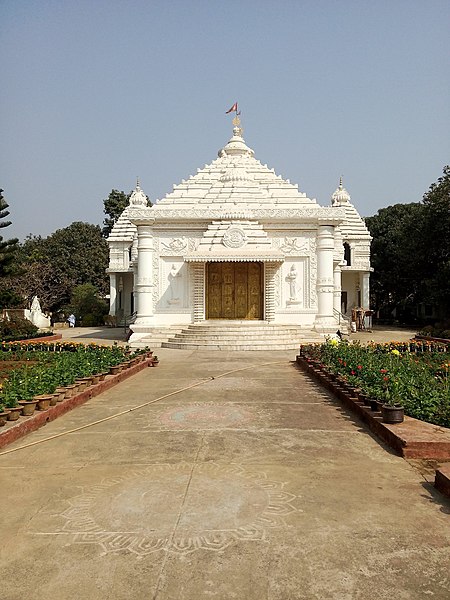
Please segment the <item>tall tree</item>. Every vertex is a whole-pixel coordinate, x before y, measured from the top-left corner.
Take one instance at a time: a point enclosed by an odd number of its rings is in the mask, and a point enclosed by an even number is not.
[[[133,192],[126,194],[124,192],[113,189],[109,195],[108,198],[103,201],[104,205],[104,213],[109,216],[104,219],[102,233],[105,238],[109,236],[114,225],[124,210],[129,204],[129,200]],[[148,196],[146,196],[148,206],[153,206]]]
[[[69,302],[73,288],[79,285],[89,283],[93,285],[99,290],[102,296],[108,292],[108,279],[105,272],[108,265],[108,246],[106,241],[103,237],[99,226],[78,222],[74,222],[68,227],[58,230],[46,238],[29,236],[21,246],[18,253],[22,270],[22,274],[9,278],[9,286],[17,293],[29,301],[34,295],[38,295],[41,301],[41,306],[46,310],[56,311]]]
[[[17,249],[18,239],[14,238],[5,241],[0,234],[0,277],[3,277],[8,274],[11,270],[12,263]],[[3,189],[0,189],[0,229],[10,226],[12,221],[1,221],[11,213],[7,210],[9,206],[7,203],[3,195]]]
[[[442,177],[431,185],[422,202],[407,204],[399,204],[378,210],[378,214],[365,220],[373,238],[371,260],[374,272],[371,278],[372,306],[377,310],[384,311],[385,315],[389,314],[394,308],[407,319],[417,313],[420,304],[430,304],[439,317],[448,318],[450,309],[450,167],[446,166]]]
[[[129,203],[129,199],[132,192],[125,194],[125,192],[114,189],[109,194],[108,198],[103,201],[104,205],[104,213],[108,216],[104,219],[102,233],[104,237],[108,237],[115,223]]]
[[[417,238],[414,234],[420,226],[423,218],[423,206],[419,203],[393,205],[379,210],[376,216],[366,218],[366,223],[373,238],[371,250],[371,263],[374,269],[374,273],[371,277],[372,303],[373,308],[388,314],[395,308],[403,313],[408,313],[419,298],[421,275],[421,268],[420,261],[410,260],[416,255]]]
[[[426,252],[426,260],[427,268],[424,278],[424,292],[428,302],[438,307],[438,311],[441,317],[449,318],[450,314],[450,166],[444,166],[443,174],[436,183],[433,183],[423,197],[424,215],[422,226],[422,239],[426,240],[426,249],[422,249],[422,253]]]

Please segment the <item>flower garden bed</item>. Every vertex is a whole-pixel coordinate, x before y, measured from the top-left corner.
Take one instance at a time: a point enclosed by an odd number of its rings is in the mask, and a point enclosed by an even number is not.
[[[450,429],[407,416],[402,423],[388,424],[383,422],[379,404],[369,402],[364,392],[369,390],[374,394],[378,392],[382,401],[398,401],[400,393],[405,394],[403,402],[407,407],[411,408],[418,388],[426,398],[436,401],[425,403],[432,417],[447,422],[449,405],[448,386],[448,367],[442,371],[442,364],[448,364],[448,349],[402,344],[374,345],[368,348],[362,347],[356,344],[340,344],[327,342],[327,344],[302,346],[296,363],[327,388],[342,402],[362,419],[374,433],[398,453],[405,457],[444,460],[450,460]],[[424,380],[417,380],[414,366],[411,371],[410,360],[423,374]],[[402,365],[406,372],[401,386],[396,379]],[[432,384],[428,378],[430,369],[435,375],[435,380]],[[433,396],[435,391],[434,382],[440,391]],[[435,365],[440,364],[436,377]],[[408,380],[410,385],[409,392],[405,386]],[[369,382],[364,388],[364,379]],[[387,387],[391,383],[393,391]],[[420,411],[425,412],[422,405]],[[418,364],[414,361],[419,358]]]
[[[1,342],[0,347],[0,415],[2,427],[0,431],[0,447],[5,445],[38,428],[47,422],[68,411],[139,371],[146,366],[156,366],[155,358],[148,349],[140,350],[132,353],[128,348],[56,342]],[[34,412],[37,400],[41,400],[41,410]],[[24,416],[29,408],[30,416]],[[52,405],[45,409],[46,402]],[[5,420],[11,418],[19,421]]]
[[[450,344],[442,344],[426,341],[392,342],[385,344],[370,344],[363,346],[357,343],[339,342],[330,339],[327,343],[302,345],[300,354],[321,367],[343,384],[358,389],[361,394],[389,405],[400,405],[404,407],[406,415],[443,427],[450,427]]]

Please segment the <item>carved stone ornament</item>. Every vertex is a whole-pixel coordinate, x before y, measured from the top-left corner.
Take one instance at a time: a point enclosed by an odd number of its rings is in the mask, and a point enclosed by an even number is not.
[[[283,243],[279,248],[286,254],[294,254],[306,253],[308,249],[308,242],[304,241],[300,244],[298,238],[285,237]]]
[[[181,255],[186,249],[188,244],[187,240],[184,236],[179,238],[173,238],[169,243],[161,242],[162,248],[165,252],[173,253],[177,255]]]
[[[237,227],[229,227],[224,233],[222,241],[223,245],[229,248],[239,248],[245,245],[247,241],[247,239],[243,230]]]

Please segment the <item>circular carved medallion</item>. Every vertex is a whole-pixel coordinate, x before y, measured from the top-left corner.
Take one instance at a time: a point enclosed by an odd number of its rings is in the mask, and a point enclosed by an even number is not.
[[[231,248],[239,248],[246,244],[247,240],[246,236],[242,229],[235,227],[230,227],[224,234],[222,242],[224,246]]]

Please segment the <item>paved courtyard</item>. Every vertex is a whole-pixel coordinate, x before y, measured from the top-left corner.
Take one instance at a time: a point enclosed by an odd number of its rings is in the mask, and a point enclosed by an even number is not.
[[[129,600],[217,600],[408,599],[430,598],[448,600],[450,593],[450,504],[425,481],[416,466],[390,453],[319,387],[294,366],[294,352],[253,353],[199,352],[157,349],[161,366],[147,369],[4,450],[43,440],[40,444],[0,456],[1,600]],[[139,407],[106,421],[106,417]]]

